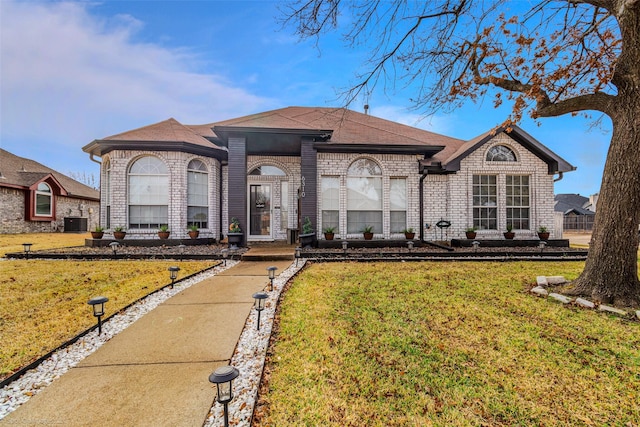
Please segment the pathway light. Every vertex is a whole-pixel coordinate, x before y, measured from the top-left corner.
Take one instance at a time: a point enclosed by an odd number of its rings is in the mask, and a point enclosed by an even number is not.
[[[472,244],[474,251],[477,252],[479,245],[480,247],[480,242],[476,240],[475,240],[470,244]]]
[[[171,288],[173,288],[175,280],[177,279],[178,272],[180,271],[180,268],[176,266],[172,266],[168,268],[168,270],[170,273],[171,284]]]
[[[295,250],[296,268],[298,265],[298,261],[301,257],[301,247],[296,247]]]
[[[104,314],[104,305],[109,299],[103,296],[100,296],[92,298],[87,303],[92,306],[93,312],[94,317],[97,317],[98,321],[98,334],[101,335],[101,329],[102,323],[101,318]]]
[[[25,255],[25,256],[28,261],[29,257],[29,254],[31,250],[32,243],[23,243],[23,248]]]
[[[273,281],[275,277],[275,272],[277,269],[277,267],[273,266],[271,266],[267,268],[268,273],[268,277],[270,281],[270,290],[273,291]]]
[[[113,252],[113,256],[114,258],[117,257],[117,250],[120,245],[120,243],[118,242],[111,242],[109,245],[111,248]]]
[[[224,405],[224,426],[228,427],[229,424],[228,419],[228,404],[233,398],[232,381],[239,376],[239,371],[235,367],[229,366],[224,366],[215,370],[209,377],[209,381],[217,385],[217,401]]]
[[[258,312],[257,327],[258,331],[260,328],[260,321],[261,311],[263,311],[265,307],[265,301],[267,297],[268,299],[268,294],[265,292],[257,292],[252,295],[255,301],[254,304],[256,311]]]

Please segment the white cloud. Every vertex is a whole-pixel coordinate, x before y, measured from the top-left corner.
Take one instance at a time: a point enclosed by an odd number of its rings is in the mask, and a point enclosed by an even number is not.
[[[268,105],[271,101],[251,94],[227,81],[219,75],[199,73],[195,68],[202,65],[202,59],[187,49],[169,49],[155,44],[134,42],[131,37],[144,28],[144,23],[126,14],[103,19],[92,15],[90,3],[41,3],[4,0],[0,2],[1,30],[1,93],[3,146],[21,139],[36,138],[78,148],[92,140],[172,116],[184,123],[203,123],[253,112]]]

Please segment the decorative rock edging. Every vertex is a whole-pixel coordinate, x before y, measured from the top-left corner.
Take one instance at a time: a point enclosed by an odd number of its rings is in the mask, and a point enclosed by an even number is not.
[[[8,384],[0,390],[0,420],[26,402],[33,396],[41,391],[59,377],[91,354],[116,335],[121,332],[145,314],[154,309],[160,304],[176,294],[203,280],[213,276],[237,264],[239,261],[227,261],[226,267],[221,264],[213,268],[175,283],[173,288],[168,286],[144,298],[106,320],[102,326],[102,334],[86,334],[69,346],[58,350],[36,367],[28,371],[18,379]]]
[[[583,308],[596,309],[601,312],[605,312],[625,318],[635,318],[640,321],[640,310],[635,311],[635,313],[602,304],[598,304],[583,298],[572,298],[568,296],[557,293],[550,293],[545,287],[550,286],[561,285],[569,282],[562,276],[537,276],[536,278],[537,286],[533,287],[530,292],[541,297],[548,297],[564,304],[574,304]]]
[[[238,369],[240,373],[239,377],[234,380],[233,385],[234,398],[228,405],[229,425],[238,426],[250,426],[261,380],[278,301],[281,293],[288,281],[302,269],[306,263],[307,259],[299,259],[275,278],[273,284],[273,291],[267,292],[269,296],[265,303],[265,309],[261,312],[260,323],[260,330],[256,330],[257,312],[253,309],[247,320],[229,365]],[[214,402],[210,412],[203,427],[211,427],[223,425],[224,419],[223,406]]]

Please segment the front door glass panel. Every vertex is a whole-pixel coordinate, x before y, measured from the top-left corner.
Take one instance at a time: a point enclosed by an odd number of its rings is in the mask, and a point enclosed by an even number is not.
[[[250,196],[249,205],[250,211],[250,235],[255,236],[271,236],[271,186],[263,184],[250,184]]]

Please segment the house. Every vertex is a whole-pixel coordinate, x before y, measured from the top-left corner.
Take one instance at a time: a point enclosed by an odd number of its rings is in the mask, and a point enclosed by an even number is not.
[[[588,231],[592,230],[594,220],[598,194],[594,194],[587,198],[578,194],[556,194],[554,201],[554,208],[555,212],[560,212],[563,216],[563,226],[565,231]]]
[[[17,156],[0,148],[0,234],[64,231],[86,231],[99,223],[99,215],[100,199],[98,191],[66,176],[33,160]]]
[[[424,239],[463,237],[466,227],[476,226],[481,238],[500,238],[509,223],[521,238],[534,237],[538,226],[553,227],[553,181],[574,168],[517,126],[491,130],[467,142],[346,109],[299,107],[289,107],[229,120],[200,125],[183,125],[173,118],[151,125],[93,141],[82,149],[93,158],[101,157],[101,223],[108,228],[125,225],[133,238],[151,237],[162,223],[181,234],[190,225],[196,225],[206,237],[225,238],[232,218],[238,219],[245,241],[291,240],[306,217],[310,219],[319,239],[325,227],[334,227],[338,238],[360,238],[365,225],[372,226],[377,239],[398,239],[406,228],[412,228]],[[445,221],[451,224],[444,230],[434,225]]]

